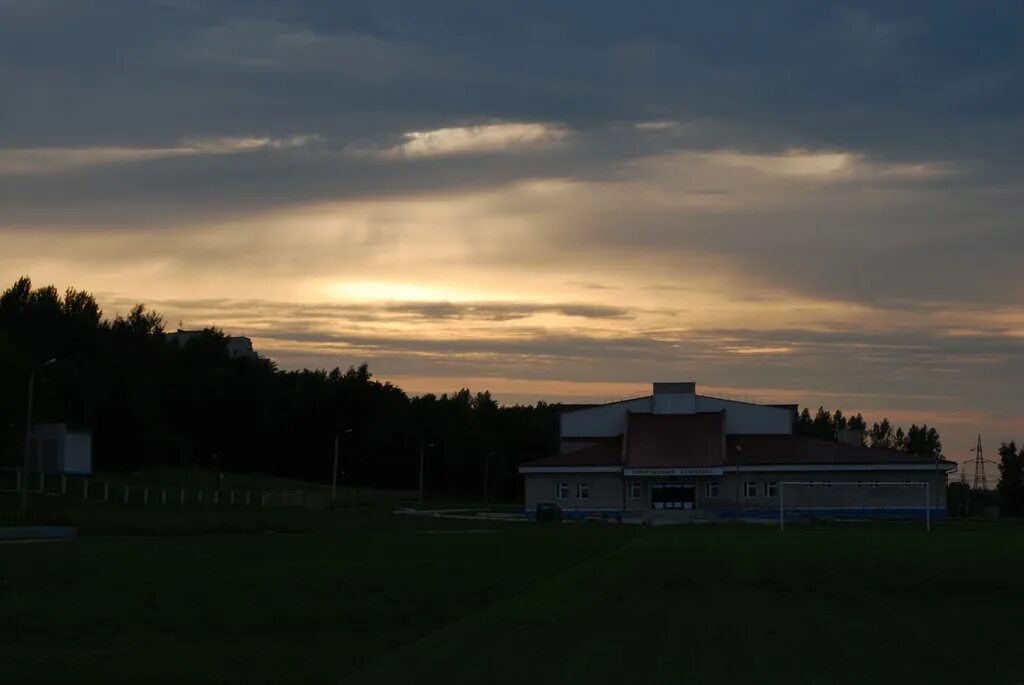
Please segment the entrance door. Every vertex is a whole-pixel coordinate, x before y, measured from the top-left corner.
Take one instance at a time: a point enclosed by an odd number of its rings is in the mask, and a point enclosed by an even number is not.
[[[694,505],[694,495],[695,491],[693,483],[653,483],[652,488],[652,505],[654,509],[692,509]]]

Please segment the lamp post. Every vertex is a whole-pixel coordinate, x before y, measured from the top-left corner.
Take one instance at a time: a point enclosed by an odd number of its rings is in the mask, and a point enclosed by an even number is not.
[[[340,433],[336,432],[334,438],[334,455],[333,464],[332,487],[332,500],[336,499],[337,495],[338,475],[339,443],[340,434],[349,434],[353,432],[353,429],[349,428],[344,430]]]
[[[425,449],[429,447],[434,447],[435,443],[422,443],[421,441],[419,460],[418,499],[421,506],[423,504],[424,496],[424,463]]]
[[[740,469],[739,458],[742,454],[742,447],[738,443],[735,448],[737,459],[735,467],[735,477],[736,481],[735,494],[735,517],[738,522],[741,516],[740,495],[741,482],[740,481]]]
[[[35,369],[30,369],[28,383],[25,436],[24,441],[24,447],[23,466],[19,486],[21,493],[21,503],[22,509],[27,509],[28,503],[28,493],[27,488],[28,476],[31,460],[31,444],[32,420],[34,397],[34,387]],[[56,362],[56,358],[52,358],[42,364],[41,367],[46,367]]]
[[[484,462],[483,485],[483,494],[485,503],[489,503],[489,465],[491,458],[495,456],[495,452],[491,451],[486,454]]]

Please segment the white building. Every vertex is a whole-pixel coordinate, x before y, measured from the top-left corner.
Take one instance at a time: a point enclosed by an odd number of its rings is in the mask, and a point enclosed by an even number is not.
[[[565,411],[560,416],[560,454],[522,464],[519,470],[525,480],[526,509],[531,512],[541,503],[555,503],[568,515],[642,519],[667,510],[699,511],[706,517],[768,518],[780,516],[781,492],[785,486],[786,515],[822,518],[900,518],[944,515],[946,475],[957,467],[953,462],[894,451],[866,448],[860,434],[845,433],[838,442],[795,435],[797,405],[766,405],[699,395],[693,382],[680,383],[655,383],[650,396]]]
[[[254,350],[252,342],[250,338],[243,336],[226,336],[226,349],[230,358],[246,358],[253,359],[257,358],[257,354]],[[185,330],[179,329],[175,332],[166,334],[166,339],[183,348],[190,340],[202,337],[207,332],[203,330]]]
[[[37,473],[77,475],[89,475],[92,471],[91,434],[87,432],[69,430],[65,424],[38,424],[32,432],[30,447],[30,465]]]

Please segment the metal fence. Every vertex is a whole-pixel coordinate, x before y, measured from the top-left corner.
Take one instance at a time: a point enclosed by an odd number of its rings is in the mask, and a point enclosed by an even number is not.
[[[79,502],[100,504],[104,503],[153,507],[182,507],[195,506],[273,508],[329,508],[330,494],[309,490],[242,488],[199,488],[135,485],[83,476],[74,476],[62,474],[30,474],[23,479],[21,469],[6,469],[0,472],[0,493],[26,494],[48,496]]]

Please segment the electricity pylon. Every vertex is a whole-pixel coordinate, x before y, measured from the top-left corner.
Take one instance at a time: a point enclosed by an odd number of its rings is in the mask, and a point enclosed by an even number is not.
[[[976,490],[980,488],[987,491],[987,483],[985,471],[982,443],[980,434],[979,434],[976,448],[973,451],[975,452],[974,471],[973,488]]]

